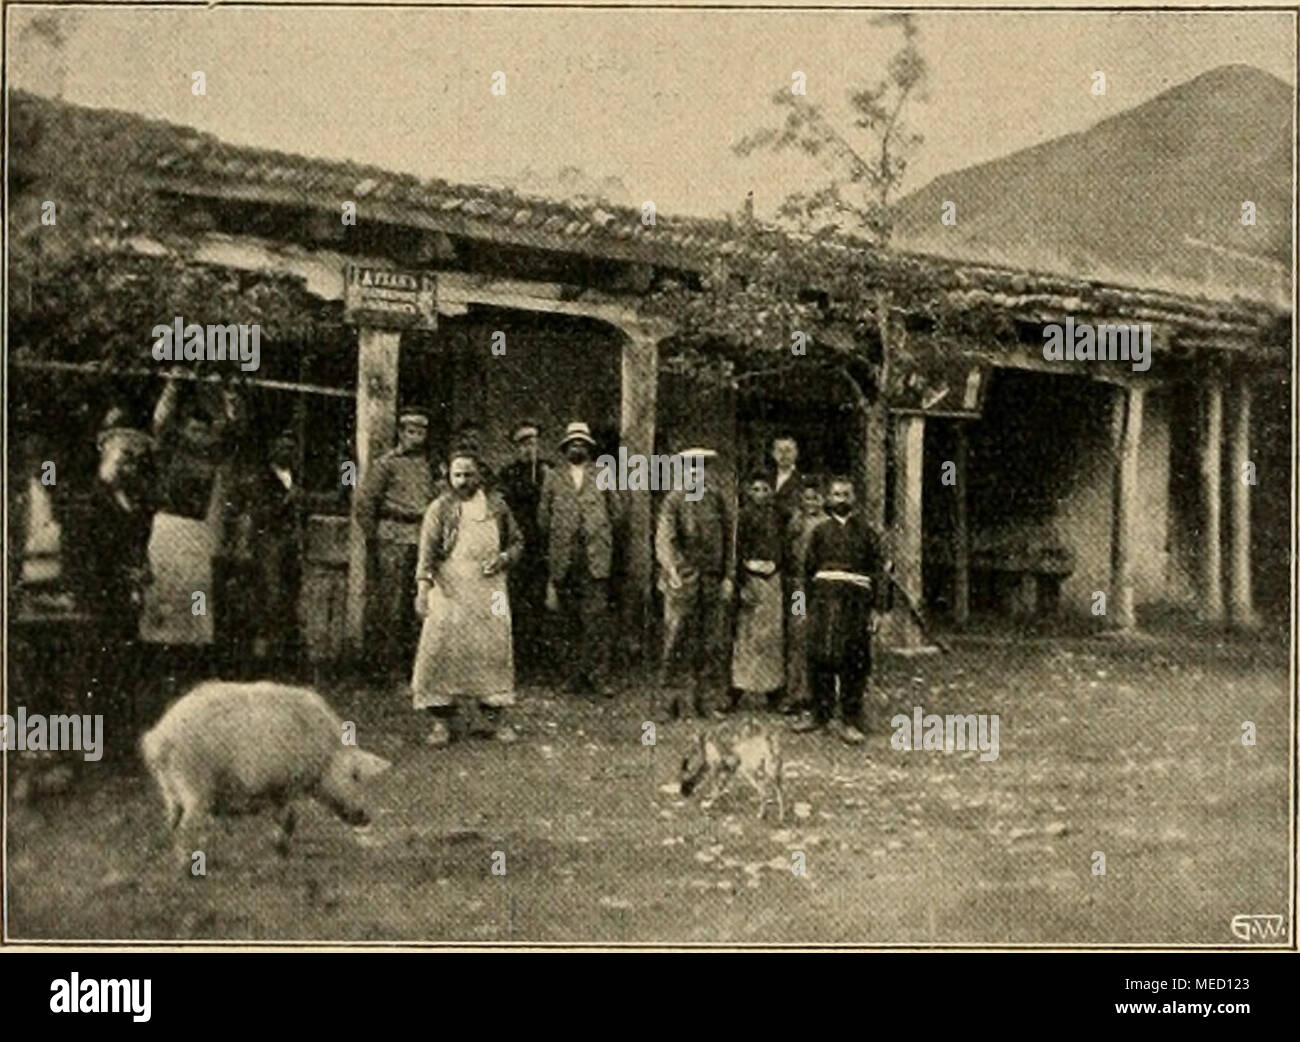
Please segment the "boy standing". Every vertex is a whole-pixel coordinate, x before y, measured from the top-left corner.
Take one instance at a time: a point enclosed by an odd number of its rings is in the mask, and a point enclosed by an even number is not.
[[[852,479],[838,476],[830,482],[825,506],[829,516],[811,532],[803,575],[809,592],[807,651],[808,674],[813,704],[812,716],[795,724],[794,731],[805,732],[826,728],[849,744],[860,744],[865,740],[860,727],[863,692],[871,671],[871,637],[877,580],[883,562],[878,540],[865,519],[853,512],[855,494]],[[839,687],[839,720],[835,719],[837,680]]]

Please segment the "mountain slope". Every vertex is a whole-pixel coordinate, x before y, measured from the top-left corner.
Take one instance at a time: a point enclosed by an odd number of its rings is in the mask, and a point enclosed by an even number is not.
[[[1223,297],[1238,295],[1283,302],[1289,299],[1293,90],[1287,83],[1249,66],[1233,65],[1217,68],[1086,130],[943,176],[900,201],[895,243],[899,248]],[[944,201],[956,203],[957,225],[945,228],[939,219]],[[1256,227],[1241,225],[1242,201],[1257,204]]]

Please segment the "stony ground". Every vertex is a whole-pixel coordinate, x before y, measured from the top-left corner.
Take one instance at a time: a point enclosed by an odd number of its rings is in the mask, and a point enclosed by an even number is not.
[[[682,942],[1233,942],[1228,923],[1235,914],[1287,912],[1289,702],[1285,653],[1264,644],[1216,646],[1214,641],[1124,644],[1082,639],[965,641],[948,655],[886,661],[878,678],[877,722],[865,747],[849,748],[822,736],[782,735],[787,774],[787,821],[759,823],[752,795],[739,791],[706,810],[672,792],[679,758],[694,732],[694,724],[664,725],[652,750],[641,743],[645,693],[632,689],[604,707],[527,689],[514,717],[522,736],[513,747],[478,740],[436,751],[423,745],[421,722],[391,694],[325,686],[329,699],[359,726],[361,743],[396,763],[374,788],[375,824],[360,837],[314,805],[303,817],[293,852],[283,861],[273,853],[268,818],[219,823],[209,838],[207,877],[182,879],[166,858],[160,805],[147,777],[133,771],[85,770],[73,791],[8,808],[9,931],[12,938]],[[933,713],[1000,713],[1000,757],[990,764],[973,753],[901,752],[889,747],[889,716],[917,705]],[[1258,728],[1254,748],[1239,742],[1246,719]],[[491,874],[495,851],[505,854],[505,875]],[[1096,851],[1105,853],[1105,876],[1091,873]],[[804,853],[806,875],[791,871],[794,851]]]

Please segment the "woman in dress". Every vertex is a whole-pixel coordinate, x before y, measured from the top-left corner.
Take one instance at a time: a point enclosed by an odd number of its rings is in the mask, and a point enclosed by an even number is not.
[[[514,732],[498,720],[499,709],[514,704],[514,673],[510,611],[505,572],[523,553],[523,537],[503,499],[482,489],[476,449],[462,447],[449,454],[448,487],[426,510],[419,539],[416,612],[424,621],[413,670],[412,685],[414,708],[432,710],[437,716],[427,740],[432,745],[446,745],[452,735],[446,721],[463,708],[467,717],[481,708],[490,734],[502,741],[514,741]]]
[[[767,474],[759,472],[752,476],[747,487],[749,501],[740,513],[737,540],[737,586],[739,599],[732,656],[732,704],[734,709],[745,692],[765,695],[770,709],[774,707],[784,682],[782,577],[780,572],[783,544],[780,516],[772,499],[772,484]]]

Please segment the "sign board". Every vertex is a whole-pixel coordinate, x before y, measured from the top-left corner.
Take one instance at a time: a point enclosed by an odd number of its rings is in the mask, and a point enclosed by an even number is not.
[[[891,405],[894,412],[931,414],[962,418],[978,418],[981,414],[992,370],[989,363],[959,356],[950,358],[937,357],[929,359],[904,377],[903,384]]]
[[[387,329],[436,329],[436,282],[433,274],[359,265],[349,263],[345,269],[344,302],[345,323]]]

